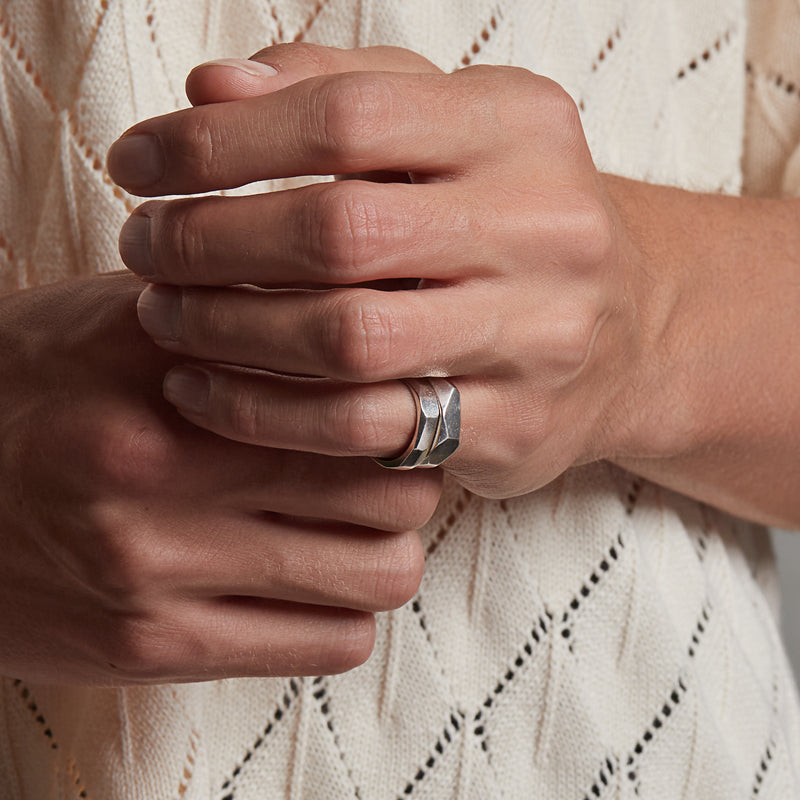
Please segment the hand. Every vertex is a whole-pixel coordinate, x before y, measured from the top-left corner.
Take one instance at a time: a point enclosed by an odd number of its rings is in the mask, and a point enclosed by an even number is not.
[[[247,92],[269,92],[249,99],[206,105],[140,123],[115,144],[108,157],[112,176],[124,187],[143,195],[203,192],[279,176],[381,172],[409,174],[412,183],[351,180],[240,198],[215,197],[145,203],[129,220],[121,236],[123,257],[130,268],[155,284],[140,298],[140,321],[156,342],[169,351],[208,362],[174,372],[166,380],[166,395],[190,421],[231,438],[262,445],[339,455],[390,455],[403,449],[413,429],[412,397],[397,378],[431,375],[452,376],[462,395],[462,445],[445,467],[468,489],[486,496],[516,495],[540,487],[571,465],[602,457],[609,448],[608,433],[623,414],[618,399],[639,357],[634,252],[586,146],[577,109],[562,88],[519,68],[475,67],[444,76],[414,54],[393,50],[347,52],[287,46],[264,50],[256,60],[277,66],[278,75],[253,78]],[[225,66],[195,71],[188,84],[196,100],[226,99]],[[232,369],[227,364],[277,372],[328,377],[332,382],[307,385],[277,375]],[[400,279],[421,281],[414,291],[380,291],[373,282]]]
[[[225,440],[184,422],[161,397],[161,376],[176,360],[152,344],[137,323],[135,306],[141,283],[131,275],[119,275],[9,294],[0,299],[0,547],[0,674],[40,681],[114,684],[196,680],[230,676],[337,672],[354,666],[368,657],[375,632],[371,611],[396,607],[410,598],[420,581],[423,559],[416,528],[431,515],[439,496],[439,479],[433,474],[391,475],[370,462],[255,448]]]

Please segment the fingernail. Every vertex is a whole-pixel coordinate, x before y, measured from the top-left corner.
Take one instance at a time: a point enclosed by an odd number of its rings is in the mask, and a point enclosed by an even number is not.
[[[203,370],[187,367],[177,367],[170,371],[164,379],[163,390],[165,398],[174,405],[184,410],[198,414],[204,413],[207,409],[210,384],[210,379],[207,373]]]
[[[107,165],[110,176],[116,183],[125,188],[138,189],[148,187],[161,179],[164,173],[166,164],[164,154],[159,139],[151,134],[128,134],[117,140],[111,147],[108,153]]]
[[[150,232],[150,217],[138,214],[132,214],[121,228],[119,236],[119,252],[123,261],[129,269],[141,276],[147,278],[152,278],[152,266]]]
[[[215,66],[219,66],[233,68],[245,73],[250,76],[259,78],[277,75],[279,71],[273,66],[259,62],[246,59],[224,58],[203,63],[198,67]]]
[[[140,294],[137,305],[138,316],[141,325],[150,336],[157,341],[177,341],[180,333],[181,313],[181,291],[172,287],[151,284]]]

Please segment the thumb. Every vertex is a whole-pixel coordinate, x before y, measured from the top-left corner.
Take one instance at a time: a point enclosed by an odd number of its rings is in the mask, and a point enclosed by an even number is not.
[[[353,49],[343,49],[305,43],[289,43],[267,47],[248,59],[223,59],[204,63],[194,68],[186,79],[186,92],[189,100],[194,106],[220,102],[238,100],[270,93],[305,79],[321,75],[359,71],[428,73],[441,71],[434,64],[418,54],[402,48],[382,46]]]

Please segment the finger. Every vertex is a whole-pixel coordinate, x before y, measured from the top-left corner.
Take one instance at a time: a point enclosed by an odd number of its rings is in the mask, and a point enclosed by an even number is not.
[[[373,611],[390,610],[406,603],[417,590],[424,567],[424,553],[419,536],[415,531],[389,532],[324,521],[268,515],[239,515],[216,523],[211,530],[205,514],[195,528],[185,518],[181,519],[184,531],[192,533],[175,552],[178,564],[163,567],[165,585],[173,584],[178,594],[205,597],[235,595]]]
[[[422,527],[434,514],[441,492],[441,476],[430,471],[392,475],[370,460],[359,458],[335,458],[290,450],[249,447],[215,436],[208,436],[207,446],[195,448],[195,463],[184,466],[185,480],[193,489],[193,504],[205,507],[204,498],[208,498],[212,514],[222,505],[258,516],[266,511],[275,514],[328,520],[391,532],[402,532]],[[149,479],[152,484],[174,480],[174,465],[155,463]]]
[[[392,458],[406,450],[418,428],[417,407],[410,389],[401,381],[352,385],[290,378],[251,371],[242,371],[209,364],[202,366],[182,366],[171,371],[165,378],[165,397],[192,423],[226,438],[259,446],[338,456],[364,456]],[[458,383],[464,411],[461,421],[462,439],[478,440],[480,421],[491,418],[497,409],[497,399],[478,382],[460,379]],[[414,474],[424,477],[430,473],[422,471]]]
[[[338,456],[367,456],[393,459],[406,450],[418,428],[418,411],[409,388],[401,381],[354,385],[291,378],[206,364],[177,367],[165,378],[165,396],[189,422],[228,439],[266,447]],[[446,463],[446,469],[457,476],[469,476],[477,465],[506,464],[513,449],[521,449],[519,459],[531,456],[544,424],[542,398],[528,394],[521,404],[512,382],[490,384],[481,379],[460,377],[452,380],[460,392],[460,447]],[[409,508],[419,508],[429,515],[434,507],[437,484],[424,484],[438,471],[418,470],[393,472],[392,479],[416,478],[422,482],[409,489],[390,482],[389,486]],[[410,500],[409,490],[421,493],[420,501]]]
[[[440,72],[437,67],[415,52],[401,48],[384,46],[350,49],[333,48],[309,43],[288,43],[267,47],[248,59],[225,59],[204,63],[194,68],[187,77],[185,93],[194,106],[247,98],[269,93],[314,76],[355,71],[426,72]]]
[[[160,397],[153,397],[153,406],[159,409],[158,417],[132,416],[127,407],[117,414],[100,400],[91,407],[95,413],[77,415],[62,429],[70,432],[67,438],[52,440],[58,445],[53,462],[76,464],[73,492],[76,497],[86,497],[86,486],[91,484],[93,495],[111,498],[130,498],[153,519],[159,515],[149,509],[169,498],[163,514],[198,508],[216,516],[222,507],[257,516],[265,511],[286,515],[320,518],[388,531],[405,531],[421,527],[432,517],[442,488],[440,476],[427,474],[389,475],[375,463],[363,458],[336,458],[286,450],[252,447],[216,436],[181,419]],[[98,529],[113,531],[128,528],[127,513],[123,519],[113,514],[113,505],[99,509]],[[86,540],[87,557],[99,556],[98,549]],[[69,417],[69,408],[57,417]],[[49,427],[58,430],[58,418]]]
[[[344,672],[364,663],[371,654],[375,639],[375,619],[369,612],[236,598],[218,601],[211,607],[217,612],[203,615],[205,625],[197,631],[196,643],[200,655],[212,660],[219,676],[304,675],[323,675]],[[209,627],[216,633],[205,640],[203,634]]]
[[[281,290],[189,288],[180,289],[152,284],[139,297],[139,319],[144,328],[162,348],[191,357],[297,375],[318,376],[353,383],[371,383],[398,378],[440,375],[494,373],[505,368],[514,354],[503,337],[503,326],[514,319],[511,308],[507,319],[483,313],[466,322],[459,314],[470,298],[470,288],[456,287],[390,292],[369,289]],[[483,297],[491,304],[494,295],[488,293]]]
[[[260,286],[343,285],[390,278],[464,279],[476,274],[493,275],[502,269],[497,257],[499,234],[474,235],[485,215],[474,203],[458,196],[447,182],[430,185],[375,184],[353,180],[337,183],[323,183],[285,191],[241,197],[209,197],[145,203],[127,220],[120,234],[120,254],[129,268],[149,281],[169,284],[222,286],[246,283]],[[505,236],[514,220],[510,218],[503,230]]]
[[[113,180],[130,192],[146,196],[195,193],[237,187],[257,180],[319,174],[347,174],[381,170],[449,175],[467,172],[474,162],[486,163],[498,149],[504,133],[496,103],[503,70],[498,68],[488,78],[469,82],[462,71],[451,75],[357,72],[311,78],[264,96],[182,110],[138,124],[125,133],[109,150],[108,168]]]
[[[339,673],[359,665],[368,658],[374,645],[375,623],[371,613],[359,611],[238,597],[228,597],[199,602],[195,599],[188,600],[172,613],[168,622],[129,616],[114,622],[114,634],[101,656],[111,671],[112,683],[155,684],[167,682],[201,681],[233,677],[284,676]]]
[[[417,411],[413,397],[404,383],[398,381],[361,385],[344,384],[327,381],[295,379],[262,372],[236,370],[210,364],[202,366],[183,366],[168,372],[164,384],[165,397],[192,423],[232,440],[260,446],[309,452],[333,456],[385,456],[405,449],[413,433],[412,425]]]
[[[227,438],[269,448],[292,448],[280,451],[301,459],[301,451],[327,454],[333,458],[318,456],[320,471],[311,484],[291,474],[284,475],[287,486],[296,493],[293,503],[303,503],[303,489],[310,484],[328,492],[322,476],[326,468],[332,477],[343,468],[335,463],[376,467],[381,472],[369,476],[377,481],[387,479],[382,488],[366,492],[350,478],[348,499],[363,498],[354,505],[391,509],[390,519],[404,519],[417,529],[432,514],[438,498],[440,470],[389,471],[363,459],[342,456],[369,456],[393,459],[404,452],[419,428],[418,410],[408,387],[402,381],[353,385],[291,378],[206,364],[179,367],[166,376],[165,396],[189,422]],[[450,379],[460,392],[460,445],[443,467],[465,486],[486,496],[508,496],[530,490],[530,486],[513,484],[508,467],[543,459],[538,450],[548,428],[547,402],[552,388],[544,374],[539,392],[520,393],[517,380],[486,381],[483,377]],[[416,509],[425,519],[410,517]],[[331,509],[331,498],[325,495],[326,508]],[[405,530],[401,525],[391,530]]]

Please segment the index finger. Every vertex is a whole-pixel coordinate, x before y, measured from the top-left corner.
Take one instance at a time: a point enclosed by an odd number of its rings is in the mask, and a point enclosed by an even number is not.
[[[107,162],[111,177],[126,190],[144,196],[197,193],[237,187],[259,180],[307,175],[334,175],[382,170],[433,174],[457,174],[479,154],[495,153],[498,132],[497,83],[503,79],[496,70],[470,82],[464,75],[482,68],[471,68],[452,75],[360,72],[310,78],[263,96],[183,110],[137,124],[112,146]]]

